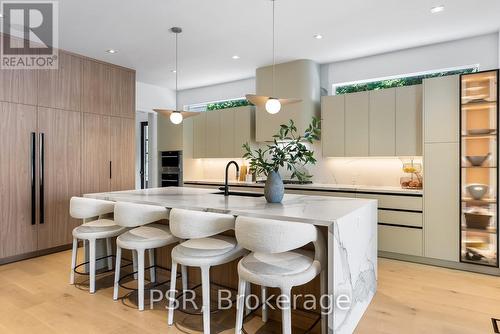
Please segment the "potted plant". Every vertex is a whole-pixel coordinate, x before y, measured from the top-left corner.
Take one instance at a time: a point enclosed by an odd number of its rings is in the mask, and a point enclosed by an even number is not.
[[[317,118],[313,118],[311,123],[305,131],[304,135],[300,136],[292,119],[288,124],[282,124],[277,134],[273,136],[273,143],[268,145],[264,148],[251,149],[248,143],[244,144],[243,147],[246,151],[243,157],[249,160],[250,169],[258,175],[263,174],[267,176],[264,193],[266,200],[270,203],[280,203],[284,194],[284,187],[283,182],[279,173],[279,168],[285,168],[292,172],[291,179],[296,178],[301,181],[307,180],[313,177],[306,171],[298,169],[308,164],[315,164],[314,152],[308,149],[305,143],[311,144],[318,140],[320,135],[320,120]]]

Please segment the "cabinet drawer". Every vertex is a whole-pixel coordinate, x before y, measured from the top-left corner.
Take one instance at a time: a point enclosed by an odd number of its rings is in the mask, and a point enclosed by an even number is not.
[[[400,225],[410,226],[417,227],[422,227],[422,213],[408,212],[397,211],[385,210],[378,210],[378,222],[380,223]]]
[[[383,251],[403,254],[410,255],[421,256],[423,255],[422,246],[422,230],[413,228],[398,227],[379,225],[378,228],[378,247],[379,251]]]
[[[422,197],[410,196],[384,195],[359,193],[357,192],[356,197],[361,198],[365,198],[374,199],[378,200],[378,208],[394,209],[413,210],[422,211]]]

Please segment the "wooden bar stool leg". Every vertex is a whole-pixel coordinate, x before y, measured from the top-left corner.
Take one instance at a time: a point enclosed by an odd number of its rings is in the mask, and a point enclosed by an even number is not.
[[[246,293],[245,294],[246,287],[247,285],[245,281],[239,278],[238,289],[237,299],[236,310],[237,308],[235,331],[236,334],[242,334],[243,319],[245,303],[245,299]]]
[[[144,264],[145,258],[144,249],[138,249],[137,251],[138,269],[138,309],[141,311],[145,310],[144,309],[144,282],[145,268]]]
[[[203,322],[204,334],[210,334],[210,277],[209,273],[210,267],[201,267],[202,284],[202,288],[203,310],[202,308],[203,316]]]
[[[177,267],[177,263],[173,261],[172,262],[171,271],[170,288],[167,294],[169,304],[168,309],[168,324],[169,326],[173,324],[174,310],[175,295],[176,285]]]
[[[112,270],[112,257],[111,259],[112,251],[112,247],[111,238],[106,238],[106,249],[107,253],[106,255],[108,256],[107,260],[108,270]]]
[[[281,310],[282,312],[282,333],[285,334],[291,334],[291,290],[292,289],[288,288],[286,289],[282,289],[282,295],[285,296],[285,297],[287,301],[282,303],[283,309]]]
[[[149,266],[151,267],[150,270],[150,279],[152,283],[156,282],[156,277],[155,270],[154,265],[155,267],[155,249],[150,249],[148,250],[149,258]]]
[[[138,271],[137,260],[137,252],[134,250],[132,250],[133,266],[133,271],[136,272]],[[135,280],[138,278],[137,273],[136,273],[133,275]]]
[[[267,322],[268,320],[268,310],[266,302],[267,294],[267,288],[264,286],[262,286],[261,289],[262,308],[262,320],[263,322]]]
[[[70,280],[70,284],[74,285],[74,281],[75,275],[74,270],[76,266],[77,257],[78,245],[78,240],[75,238],[73,238],[72,255],[71,265]]]
[[[95,292],[96,263],[96,240],[94,239],[90,239],[89,242],[89,258],[90,264],[89,262],[90,267],[89,272],[90,270],[90,287],[89,292],[93,294]]]
[[[251,284],[250,282],[246,282],[245,293],[245,300],[246,300],[250,299],[248,298],[251,294]],[[250,314],[252,310],[251,311],[250,307],[245,307],[245,315],[249,315]]]
[[[115,273],[114,284],[113,299],[116,300],[118,299],[119,284],[121,265],[121,260],[122,250],[118,245],[116,251],[116,256]]]
[[[183,293],[185,293],[188,289],[188,277],[187,268],[185,265],[181,265],[181,275],[182,285]]]

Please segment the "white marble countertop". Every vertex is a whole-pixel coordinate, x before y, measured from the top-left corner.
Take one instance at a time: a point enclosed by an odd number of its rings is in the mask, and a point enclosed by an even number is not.
[[[377,186],[357,185],[313,183],[311,184],[284,184],[285,188],[292,189],[317,190],[325,190],[357,192],[372,192],[394,194],[407,194],[422,195],[423,191],[420,189],[404,189],[400,187],[388,186]],[[192,184],[223,185],[225,180],[205,179],[200,179],[196,180],[185,180],[184,184]],[[237,181],[233,180],[229,181],[229,185],[237,186],[258,187],[264,187],[264,183]]]
[[[264,197],[225,196],[213,193],[217,190],[211,189],[180,187],[167,187],[150,189],[88,194],[83,196],[92,198],[116,201],[123,201],[164,206],[168,208],[178,208],[194,210],[215,212],[264,218],[310,223],[321,226],[328,226],[337,220],[358,209],[377,204],[376,200],[333,197],[328,196],[300,195],[285,194],[282,203],[267,203]]]

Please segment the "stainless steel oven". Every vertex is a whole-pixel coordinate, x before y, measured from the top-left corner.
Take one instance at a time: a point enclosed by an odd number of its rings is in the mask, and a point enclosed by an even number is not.
[[[183,178],[182,173],[182,151],[161,151],[160,154],[160,187],[181,186]]]

